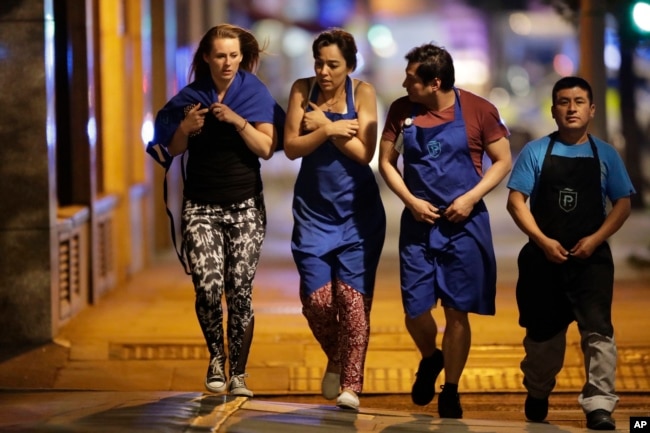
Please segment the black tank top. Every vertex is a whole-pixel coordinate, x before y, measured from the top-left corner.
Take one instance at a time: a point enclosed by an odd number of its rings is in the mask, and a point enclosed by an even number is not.
[[[204,126],[199,134],[189,139],[184,196],[195,201],[214,204],[226,205],[246,200],[259,194],[262,190],[262,184],[259,158],[247,146],[232,124],[219,121],[208,113]]]

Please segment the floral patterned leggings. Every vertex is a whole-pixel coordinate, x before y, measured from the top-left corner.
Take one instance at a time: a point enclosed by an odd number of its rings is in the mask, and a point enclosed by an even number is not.
[[[370,314],[372,298],[364,295],[343,282],[334,280],[334,287],[331,282],[320,288],[308,296],[301,292],[301,299],[303,307],[303,314],[306,318],[309,326],[327,356],[330,363],[340,366],[341,370],[341,388],[353,390],[357,393],[362,392],[364,373],[364,367],[369,339],[370,327]]]
[[[188,258],[196,295],[195,306],[197,317],[212,359],[216,356],[225,372],[226,353],[224,343],[222,298],[224,293],[228,312],[227,329],[230,376],[244,374],[253,334],[254,318],[252,303],[252,286],[266,230],[266,214],[263,196],[259,196],[227,206],[199,203],[186,199],[184,203],[182,217],[183,248]]]

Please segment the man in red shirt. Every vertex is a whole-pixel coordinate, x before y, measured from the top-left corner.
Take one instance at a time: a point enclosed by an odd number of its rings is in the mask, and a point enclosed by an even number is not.
[[[482,198],[501,182],[511,169],[511,155],[507,129],[501,121],[497,109],[488,101],[472,93],[455,87],[455,76],[452,56],[444,49],[430,43],[411,49],[407,56],[406,78],[403,83],[408,95],[398,99],[391,104],[380,144],[379,169],[388,186],[405,204],[400,226],[400,279],[406,326],[422,356],[412,391],[412,399],[415,404],[427,405],[435,395],[435,380],[444,366],[445,382],[438,400],[438,414],[446,418],[462,418],[462,410],[458,393],[458,384],[469,353],[471,334],[468,313],[495,315],[496,267],[488,213]],[[437,325],[431,311],[439,300],[444,310],[446,323],[440,351],[436,346]],[[482,160],[485,153],[492,162],[490,168],[483,173]],[[401,155],[404,165],[404,175],[398,170],[397,162]]]

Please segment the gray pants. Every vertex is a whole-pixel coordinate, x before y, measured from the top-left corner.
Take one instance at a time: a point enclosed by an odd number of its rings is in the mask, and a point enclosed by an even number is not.
[[[615,376],[617,357],[617,348],[613,337],[609,337],[592,332],[581,332],[581,347],[584,358],[586,381],[578,400],[584,412],[588,413],[597,409],[603,409],[613,412],[619,399],[615,392]],[[523,343],[526,354],[521,363],[521,369],[524,374],[524,385],[532,397],[539,398],[547,398],[555,386],[556,378],[562,367],[564,360],[566,345],[566,328],[548,340],[544,341],[535,341],[528,337],[524,338]]]

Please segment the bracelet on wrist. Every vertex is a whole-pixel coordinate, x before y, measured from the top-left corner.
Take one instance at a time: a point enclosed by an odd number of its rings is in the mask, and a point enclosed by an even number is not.
[[[236,129],[236,132],[241,132],[245,129],[248,124],[248,123],[247,119],[244,119],[245,121],[242,127],[238,129]]]

